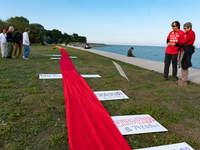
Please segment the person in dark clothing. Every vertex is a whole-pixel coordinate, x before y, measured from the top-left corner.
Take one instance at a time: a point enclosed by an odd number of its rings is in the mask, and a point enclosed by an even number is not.
[[[10,26],[8,31],[7,34],[7,54],[6,58],[9,59],[13,58],[11,56],[13,51],[13,47],[14,39],[12,35],[14,30],[15,29],[11,26]]]
[[[16,58],[16,54],[19,46],[19,59],[21,57],[22,45],[22,34],[19,33],[18,29],[15,29],[15,33],[14,37],[15,47],[14,51],[13,58]]]
[[[195,49],[193,45],[195,41],[195,33],[192,29],[192,24],[189,22],[188,22],[184,24],[184,29],[185,33],[184,37],[180,42],[176,43],[171,43],[172,46],[179,46],[179,50],[181,51],[179,63],[179,67],[181,67],[181,76],[180,80],[176,82],[179,85],[183,86],[187,86],[188,72],[188,68],[192,66],[191,59],[193,52],[194,54],[194,49]]]
[[[90,49],[90,47],[87,43],[85,46],[85,49]]]
[[[135,57],[132,53],[132,52],[134,48],[132,46],[131,49],[128,50],[127,56],[130,57]]]

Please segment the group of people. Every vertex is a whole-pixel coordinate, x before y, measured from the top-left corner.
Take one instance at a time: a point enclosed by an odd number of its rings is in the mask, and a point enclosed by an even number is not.
[[[17,51],[19,48],[19,53],[18,57],[21,58],[22,46],[23,43],[24,51],[24,55],[22,57],[23,59],[28,60],[27,56],[28,57],[31,50],[30,48],[29,35],[30,29],[28,28],[26,28],[24,33],[23,34],[23,35],[19,33],[18,29],[15,29],[15,35],[14,32],[14,29],[11,25],[6,33],[6,31],[5,27],[4,29],[3,27],[2,32],[0,35],[0,39],[1,51],[2,57],[4,57],[8,59],[15,58],[16,58]],[[15,53],[13,53],[13,49],[15,46],[14,52]],[[12,35],[14,34],[14,36]],[[13,54],[13,56],[11,55]]]
[[[169,68],[171,62],[172,60],[172,71],[173,81],[176,81],[177,84],[180,85],[187,86],[188,72],[188,68],[192,66],[191,59],[193,54],[195,50],[195,48],[193,45],[195,41],[195,33],[192,29],[192,24],[189,22],[185,23],[183,26],[184,31],[183,32],[180,28],[180,24],[178,21],[174,21],[171,25],[172,26],[172,30],[169,34],[167,38],[167,47],[165,52],[164,69],[164,80],[168,80]],[[181,67],[181,78],[177,81],[177,61],[180,69]],[[136,57],[132,54],[133,48],[132,46],[131,49],[128,50],[127,56],[130,57]]]
[[[195,41],[195,33],[192,29],[192,24],[189,22],[185,23],[183,26],[184,31],[180,30],[180,24],[178,21],[174,21],[171,25],[172,26],[172,30],[169,34],[167,38],[167,47],[165,53],[165,58],[164,63],[165,61],[164,70],[164,80],[168,80],[169,68],[172,59],[172,72],[173,80],[179,85],[187,86],[188,72],[188,68],[192,66],[191,59],[193,54],[195,50],[195,48],[193,45]],[[181,77],[178,82],[177,80],[177,61],[178,59],[179,68],[181,68]]]

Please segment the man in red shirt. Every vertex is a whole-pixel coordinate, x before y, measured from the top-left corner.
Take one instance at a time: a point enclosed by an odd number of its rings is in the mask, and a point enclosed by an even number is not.
[[[172,59],[173,72],[172,74],[174,82],[175,81],[177,81],[177,56],[179,52],[177,51],[178,47],[179,46],[172,46],[171,43],[178,43],[183,38],[184,34],[185,33],[181,30],[180,29],[180,23],[178,21],[174,21],[171,26],[172,26],[173,31],[170,32],[167,38],[167,47],[165,53],[165,58],[164,75],[164,80],[167,80],[168,79],[169,69],[169,67]]]
[[[185,33],[184,37],[180,42],[176,43],[170,43],[171,46],[179,46],[179,49],[177,50],[181,50],[179,65],[182,69],[181,70],[181,78],[180,80],[176,82],[178,85],[183,85],[187,86],[188,72],[188,68],[192,66],[191,59],[193,52],[194,54],[194,49],[195,49],[193,45],[195,41],[195,33],[192,29],[192,24],[189,22],[185,23],[184,26]]]

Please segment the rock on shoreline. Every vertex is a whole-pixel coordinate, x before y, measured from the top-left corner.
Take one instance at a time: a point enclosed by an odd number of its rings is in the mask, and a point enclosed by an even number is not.
[[[94,47],[102,47],[107,46],[109,45],[98,43],[87,43],[91,48]],[[85,44],[83,44],[75,43],[77,44],[73,43],[74,44],[69,43],[69,44],[66,45],[68,46],[81,47],[85,47]]]

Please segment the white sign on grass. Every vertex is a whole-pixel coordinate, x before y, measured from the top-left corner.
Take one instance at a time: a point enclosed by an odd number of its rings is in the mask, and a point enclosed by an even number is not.
[[[118,128],[122,134],[122,135],[137,134],[147,133],[158,132],[162,132],[169,131],[165,128],[149,115],[147,114],[144,115],[136,115],[118,116],[113,116],[111,117]]]
[[[62,74],[39,74],[39,79],[62,79]],[[89,75],[80,75],[84,78],[94,78],[101,77],[101,76],[97,74],[91,75],[93,74]]]
[[[180,143],[168,145],[154,147],[147,148],[137,149],[134,150],[195,150],[186,143],[184,142],[182,143]]]
[[[53,57],[49,59],[62,59],[59,57],[55,58],[57,57]]]
[[[77,58],[77,56],[68,56],[71,58]]]
[[[51,54],[43,54],[43,56],[61,56],[63,55]]]
[[[62,59],[59,57],[51,57],[53,58],[49,58],[52,59]],[[78,58],[75,56],[69,56],[69,58]]]
[[[89,75],[85,74],[80,75],[84,78],[100,78],[101,76],[97,74],[87,74]]]
[[[62,74],[39,74],[39,79],[62,79]]]
[[[125,78],[129,81],[128,77],[126,75],[120,65],[113,61],[114,64],[117,69],[121,75],[122,76]]]
[[[124,99],[129,99],[129,97],[124,94],[121,90],[116,90],[118,91],[95,91],[94,93],[99,100],[101,101],[105,100],[109,100]]]

